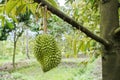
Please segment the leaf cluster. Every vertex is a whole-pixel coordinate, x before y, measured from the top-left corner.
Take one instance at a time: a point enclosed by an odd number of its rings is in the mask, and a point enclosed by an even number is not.
[[[10,31],[11,33],[12,29],[13,31],[15,27],[14,27],[13,23],[6,20],[5,22],[6,22],[4,26],[2,27],[0,27],[0,40],[6,40],[9,34]]]

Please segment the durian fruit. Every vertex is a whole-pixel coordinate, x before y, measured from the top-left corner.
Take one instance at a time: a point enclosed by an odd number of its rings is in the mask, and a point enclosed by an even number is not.
[[[52,69],[57,66],[58,66],[58,65],[61,61],[61,53],[57,45],[57,43],[54,38],[54,37],[48,34],[40,34],[42,35],[38,35],[35,40],[34,50],[34,54],[37,59],[37,60],[41,65],[43,71],[46,72]]]

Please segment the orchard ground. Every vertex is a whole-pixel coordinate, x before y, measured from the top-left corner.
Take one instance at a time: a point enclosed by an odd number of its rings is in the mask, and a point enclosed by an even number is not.
[[[15,56],[17,57],[16,64],[16,69],[13,69],[12,64],[10,61],[11,58],[1,58],[0,63],[1,61],[0,66],[0,80],[102,80],[102,75],[101,60],[100,55],[97,59],[93,58],[90,58],[82,55],[81,57],[77,58],[70,58],[72,57],[68,58],[62,58],[62,61],[60,65],[59,63],[59,66],[45,73],[41,70],[40,64],[33,58],[29,59],[25,59],[25,56],[19,55]]]

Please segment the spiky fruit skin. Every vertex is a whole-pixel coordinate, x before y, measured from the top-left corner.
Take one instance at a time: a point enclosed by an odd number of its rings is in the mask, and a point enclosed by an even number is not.
[[[52,35],[46,34],[41,34],[43,35],[38,35],[35,40],[34,50],[34,54],[37,59],[37,61],[41,64],[42,68],[43,71],[46,72],[57,66],[61,61],[61,53],[54,38],[55,37],[50,36]]]

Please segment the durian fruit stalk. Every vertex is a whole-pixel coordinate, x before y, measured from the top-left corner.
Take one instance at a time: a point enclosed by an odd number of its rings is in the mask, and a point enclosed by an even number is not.
[[[54,38],[54,37],[48,34],[41,34],[43,35],[38,35],[35,40],[34,50],[34,54],[37,60],[41,65],[43,71],[46,72],[52,69],[57,66],[58,66],[58,65],[61,61],[61,53],[57,45],[57,43]]]

